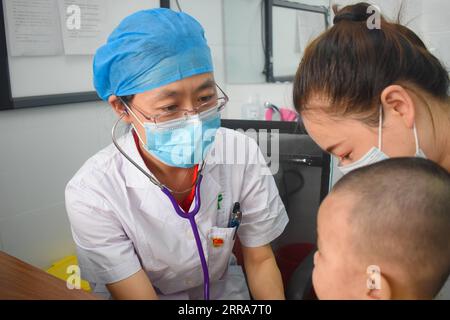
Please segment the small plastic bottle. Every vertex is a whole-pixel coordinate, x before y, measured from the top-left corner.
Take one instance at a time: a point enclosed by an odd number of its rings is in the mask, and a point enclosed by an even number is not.
[[[247,103],[243,104],[241,108],[241,113],[242,119],[247,120],[260,120],[262,119],[263,107],[260,102],[260,100],[259,95],[250,96],[250,97]]]

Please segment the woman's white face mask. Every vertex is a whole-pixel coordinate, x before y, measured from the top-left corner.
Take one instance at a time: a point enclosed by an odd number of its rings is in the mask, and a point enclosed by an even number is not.
[[[362,158],[350,164],[342,166],[338,166],[338,168],[344,175],[356,169],[376,163],[389,158],[382,150],[382,135],[383,113],[383,109],[381,105],[380,106],[379,128],[378,139],[378,148],[376,147],[371,148]],[[416,148],[416,152],[415,157],[426,158],[424,152],[420,149],[419,144],[417,132],[416,125],[414,124],[413,132],[415,141]]]

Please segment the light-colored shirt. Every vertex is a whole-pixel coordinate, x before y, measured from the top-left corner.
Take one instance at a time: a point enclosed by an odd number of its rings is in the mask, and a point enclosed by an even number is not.
[[[94,292],[109,296],[104,285],[126,279],[142,269],[146,272],[152,284],[161,298],[199,299],[203,297],[203,274],[195,240],[188,220],[178,216],[167,196],[130,162],[112,144],[88,160],[66,186],[66,206],[76,247],[82,278],[90,281]],[[227,226],[234,202],[239,202],[243,216],[237,233],[242,244],[247,247],[259,247],[270,243],[282,233],[288,222],[288,218],[273,178],[264,161],[258,146],[253,139],[232,130],[221,128],[211,149],[208,153],[202,172],[203,178],[200,189],[201,207],[196,219],[209,270],[212,299],[249,299],[249,294],[241,267],[236,264],[232,254],[234,229]],[[148,171],[134,141],[131,131],[119,139],[119,143],[127,154],[143,168]],[[230,156],[238,158],[231,161]]]

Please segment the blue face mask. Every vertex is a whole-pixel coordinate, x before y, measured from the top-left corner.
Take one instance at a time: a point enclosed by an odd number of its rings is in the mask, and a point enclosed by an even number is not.
[[[147,144],[138,136],[145,150],[154,157],[165,164],[172,167],[189,168],[202,162],[206,156],[215,139],[216,132],[220,126],[221,121],[220,114],[215,108],[189,117],[187,120],[183,118],[156,124],[149,122],[142,123],[135,117],[145,129]]]

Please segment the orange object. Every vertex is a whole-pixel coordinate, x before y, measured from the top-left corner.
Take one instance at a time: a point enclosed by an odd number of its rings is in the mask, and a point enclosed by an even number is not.
[[[224,240],[221,238],[214,238],[212,239],[213,243],[213,246],[217,248],[217,247],[221,247],[224,243]]]
[[[192,183],[193,186],[190,193],[184,200],[179,203],[180,207],[186,212],[188,212],[195,197],[195,192],[196,186],[194,185],[196,181],[198,174],[198,165],[195,165],[193,178]]]

